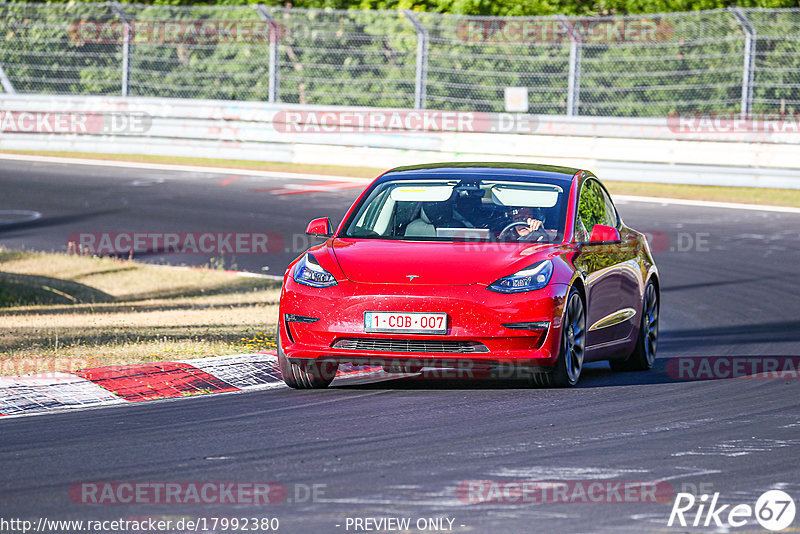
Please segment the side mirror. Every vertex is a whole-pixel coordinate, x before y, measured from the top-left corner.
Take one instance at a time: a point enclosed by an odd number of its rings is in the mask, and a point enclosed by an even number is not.
[[[589,240],[590,243],[604,242],[607,243],[617,243],[621,241],[620,233],[615,227],[597,224],[593,226]]]
[[[321,237],[331,237],[333,233],[330,220],[328,217],[313,219],[308,225],[306,231],[307,234]]]

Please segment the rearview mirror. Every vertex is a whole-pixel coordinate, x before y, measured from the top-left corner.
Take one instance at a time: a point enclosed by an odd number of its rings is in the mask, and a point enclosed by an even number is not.
[[[593,226],[589,240],[592,243],[602,242],[607,243],[618,243],[621,239],[619,231],[615,227],[597,224]]]
[[[306,231],[307,234],[322,237],[331,237],[333,233],[332,231],[330,219],[327,217],[313,219],[308,225]]]

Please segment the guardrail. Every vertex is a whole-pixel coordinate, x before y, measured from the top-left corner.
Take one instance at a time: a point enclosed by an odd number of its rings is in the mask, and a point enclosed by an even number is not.
[[[1,94],[0,105],[0,149],[119,153],[206,157],[314,164],[359,165],[381,168],[432,161],[479,160],[526,161],[589,168],[608,179],[704,184],[800,188],[800,123],[795,117],[754,123],[724,116],[690,115],[658,119],[553,116],[498,113],[316,106],[234,101]]]

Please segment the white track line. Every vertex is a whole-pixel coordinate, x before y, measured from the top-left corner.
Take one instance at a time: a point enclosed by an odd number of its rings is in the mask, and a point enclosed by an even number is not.
[[[286,172],[264,171],[248,169],[235,169],[219,167],[211,167],[146,163],[88,159],[0,153],[0,159],[46,163],[84,165],[183,172],[222,174],[271,178],[287,178],[299,180],[307,180],[341,182],[343,180],[368,183],[372,179],[354,177]],[[655,203],[666,205],[682,205],[686,206],[773,212],[800,214],[800,208],[792,207],[694,200],[654,197],[619,195],[613,195],[616,200],[632,202]]]
[[[281,275],[273,275],[257,273],[245,271],[227,270],[227,269],[221,272],[224,272],[247,278],[256,278],[277,281],[282,281],[284,277]],[[141,264],[150,267],[154,267],[166,269],[187,271],[203,269],[203,267],[196,266],[178,265],[147,263]]]
[[[332,181],[340,182],[345,180],[350,181],[369,183],[372,179],[364,178],[315,174],[287,172],[266,171],[249,169],[238,169],[219,167],[211,167],[170,164],[161,164],[93,159],[41,156],[0,153],[0,160],[12,160],[42,163],[69,164],[154,170],[201,173],[224,174],[243,176],[251,176],[271,178],[290,178],[299,180]]]
[[[667,205],[681,205],[697,207],[705,207],[742,210],[763,211],[800,214],[800,208],[795,207],[775,206],[751,204],[693,200],[668,198],[635,196],[621,195],[613,195],[613,199],[622,201],[648,203],[655,203]]]

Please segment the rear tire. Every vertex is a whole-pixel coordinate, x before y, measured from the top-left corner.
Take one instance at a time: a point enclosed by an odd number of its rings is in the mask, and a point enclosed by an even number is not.
[[[652,369],[656,355],[658,336],[658,320],[660,304],[654,282],[650,280],[646,285],[641,317],[639,333],[634,350],[625,360],[610,360],[611,370],[624,372],[631,371],[643,371]]]
[[[571,288],[566,301],[563,319],[559,355],[554,369],[550,372],[538,372],[533,374],[531,379],[534,385],[545,387],[571,387],[578,383],[582,369],[585,352],[585,340],[586,328],[585,307],[578,291],[574,287]]]
[[[328,387],[334,378],[338,369],[338,364],[330,361],[313,361],[309,362],[303,366],[292,362],[285,356],[281,345],[280,334],[278,334],[277,341],[277,357],[279,366],[284,382],[290,387],[297,389],[319,389]]]

